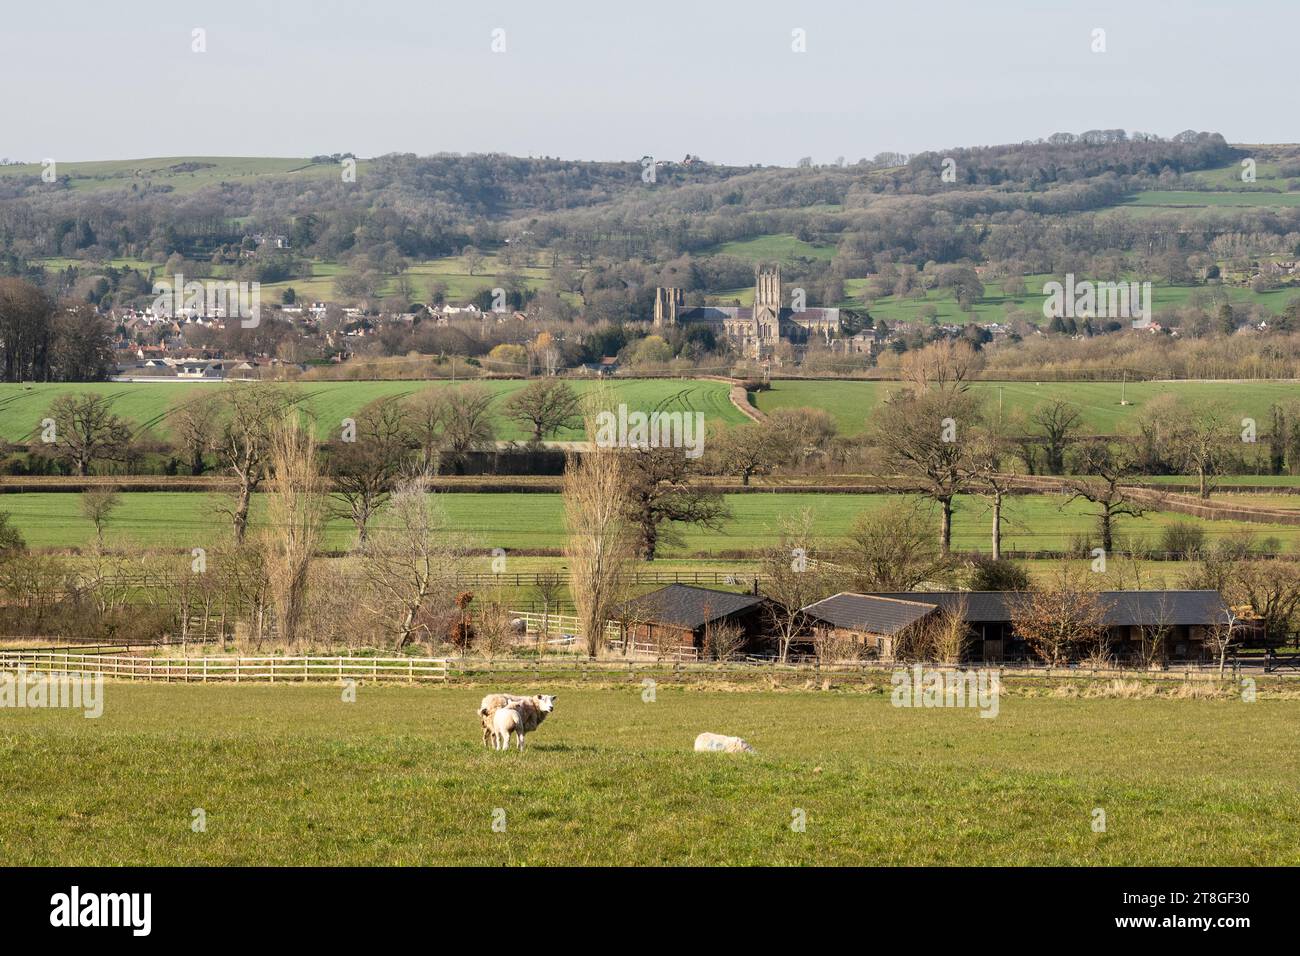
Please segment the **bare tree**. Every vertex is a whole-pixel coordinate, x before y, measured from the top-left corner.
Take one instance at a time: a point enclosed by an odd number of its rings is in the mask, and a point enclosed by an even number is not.
[[[559,379],[543,378],[532,382],[514,394],[504,403],[503,410],[507,417],[522,423],[532,430],[532,441],[537,443],[563,429],[578,427],[582,422],[580,400],[573,388]]]
[[[466,384],[446,389],[443,394],[444,410],[442,437],[442,453],[459,463],[468,452],[490,445],[494,441],[495,433],[491,407],[494,394],[478,384]]]
[[[1065,504],[1081,499],[1092,503],[1096,508],[1091,512],[1097,520],[1103,548],[1108,557],[1114,550],[1114,526],[1119,516],[1142,517],[1146,509],[1131,496],[1128,483],[1135,474],[1136,470],[1130,450],[1113,448],[1106,440],[1096,440],[1087,443],[1082,447],[1076,467],[1079,476],[1066,482],[1072,493]]]
[[[904,379],[915,393],[919,395],[934,390],[964,392],[970,387],[970,380],[982,365],[982,359],[970,344],[960,340],[944,338],[936,341],[918,350],[905,352],[900,364],[900,370]]]
[[[586,429],[592,449],[582,455],[569,457],[563,483],[563,497],[567,535],[565,553],[570,569],[570,588],[589,656],[595,658],[602,647],[606,623],[619,598],[619,589],[633,556],[633,538],[626,514],[626,473],[623,456],[618,449],[601,447],[594,442],[596,431],[595,413],[600,407],[600,397],[593,393],[585,408]]]
[[[220,412],[219,450],[223,465],[235,477],[237,484],[234,501],[228,511],[231,517],[235,545],[241,545],[246,538],[252,496],[258,489],[267,473],[272,428],[283,416],[289,405],[287,393],[279,386],[261,382],[230,384],[223,389],[218,397]]]
[[[404,406],[395,400],[385,398],[369,403],[355,418],[355,434],[338,438],[329,445],[329,469],[333,482],[333,494],[341,504],[334,512],[351,519],[357,532],[357,546],[364,543],[369,522],[388,499],[396,483],[406,468],[411,440]]]
[[[440,504],[429,504],[425,490],[425,475],[401,479],[391,496],[382,526],[369,535],[360,552],[362,570],[366,583],[362,598],[397,650],[422,636],[428,637],[428,620],[446,616],[450,609],[457,572],[463,565],[467,551],[462,539],[451,532]],[[437,602],[446,605],[438,610],[430,607]]]
[[[310,566],[323,529],[324,509],[323,485],[317,465],[317,446],[309,428],[303,425],[296,415],[288,414],[271,426],[268,443],[268,457],[273,475],[266,497],[267,526],[263,536],[264,566],[275,610],[280,639],[289,647],[295,647],[301,637],[300,628],[306,614]]]
[[[740,626],[724,619],[718,619],[706,623],[703,635],[702,656],[718,661],[725,661],[735,656],[744,645],[744,633]]]
[[[542,604],[542,624],[539,634],[538,650],[543,652],[550,635],[550,614],[558,605],[565,586],[561,576],[556,571],[543,571],[537,573],[535,578],[534,589],[538,599]]]
[[[874,510],[865,510],[858,515],[847,536],[845,544],[834,559],[843,569],[853,590],[865,592],[882,591],[909,591],[922,584],[943,579],[951,569],[949,560],[942,555],[924,516],[920,514],[916,504],[899,499]]]
[[[1082,419],[1077,407],[1070,403],[1058,399],[1040,405],[1034,409],[1030,416],[1030,422],[1040,431],[1040,435],[1029,434],[1031,438],[1040,438],[1045,447],[1046,466],[1048,474],[1059,475],[1064,473],[1066,453],[1082,423]]]
[[[923,621],[924,641],[929,657],[936,663],[959,665],[964,659],[970,640],[970,626],[967,619],[968,606],[964,597],[954,605],[940,610]]]
[[[1010,443],[997,426],[979,429],[973,439],[969,453],[972,485],[976,493],[988,501],[992,515],[991,528],[992,560],[1000,561],[1002,556],[1003,508],[1005,498],[1013,484],[1011,478],[1002,472],[1003,463],[1010,451]]]
[[[113,513],[123,503],[117,487],[92,487],[82,492],[80,496],[80,505],[83,516],[92,522],[95,528],[97,547],[102,550],[104,543],[104,528]]]
[[[1097,593],[1087,578],[1088,571],[1073,569],[1062,562],[1044,586],[1016,595],[1011,602],[1011,618],[1014,629],[1040,659],[1052,666],[1059,666],[1075,654],[1088,652],[1101,638],[1106,631],[1103,608]]]
[[[1184,403],[1177,407],[1170,423],[1170,445],[1179,466],[1197,476],[1199,495],[1202,499],[1209,499],[1212,488],[1210,479],[1217,472],[1234,433],[1227,426],[1227,411],[1221,404],[1200,404],[1188,405]]]
[[[121,459],[130,440],[131,432],[126,421],[110,411],[112,401],[108,396],[87,393],[79,395],[61,395],[53,401],[47,412],[47,418],[53,421],[52,441],[46,442],[55,456],[68,462],[77,476],[86,476],[95,461]]]
[[[765,425],[756,423],[747,423],[728,427],[719,427],[709,442],[711,465],[718,473],[739,476],[743,485],[749,485],[751,477],[768,473],[783,461],[788,452],[787,444],[783,437]]]
[[[873,446],[878,450],[884,467],[891,473],[915,480],[921,485],[923,495],[940,504],[941,520],[939,539],[941,552],[946,556],[951,548],[953,500],[969,481],[972,471],[968,434],[981,423],[981,403],[972,393],[933,391],[915,396],[900,392],[879,408],[873,417],[870,429]]]
[[[679,542],[673,524],[697,525],[714,530],[720,529],[722,521],[730,516],[723,495],[691,483],[691,479],[698,471],[695,461],[686,457],[681,449],[666,447],[640,447],[625,452],[622,470],[624,485],[621,496],[625,503],[627,518],[637,528],[639,539],[639,556],[646,561],[653,561],[660,545]]]
[[[167,417],[168,426],[177,446],[182,450],[192,475],[201,475],[206,469],[206,455],[213,450],[217,434],[217,408],[212,396],[205,396],[199,399],[185,398],[174,405]]]
[[[1231,608],[1226,609],[1221,620],[1205,628],[1204,645],[1214,656],[1218,664],[1218,677],[1223,678],[1229,652],[1237,645],[1240,627],[1237,609]]]
[[[827,596],[828,579],[815,548],[813,519],[810,511],[789,516],[781,522],[778,543],[762,552],[759,574],[762,581],[762,594],[767,600],[764,612],[772,632],[777,637],[779,660],[786,661],[793,640],[808,630],[811,623],[803,608]]]

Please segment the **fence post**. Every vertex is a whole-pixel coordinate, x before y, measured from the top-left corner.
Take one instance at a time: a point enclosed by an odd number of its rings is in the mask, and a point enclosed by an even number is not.
[[[237,685],[240,681],[240,676],[241,658],[237,656],[235,659],[235,675]]]
[[[413,659],[408,659],[408,684],[414,684],[414,663]]]

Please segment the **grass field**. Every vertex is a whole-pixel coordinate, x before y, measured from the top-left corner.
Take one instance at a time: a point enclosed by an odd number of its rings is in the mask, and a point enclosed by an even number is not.
[[[169,157],[159,158],[82,162],[57,162],[55,168],[58,178],[69,177],[69,187],[80,192],[168,186],[176,193],[189,193],[204,187],[250,180],[271,176],[286,176],[298,179],[340,178],[340,166],[332,163],[315,164],[305,158],[237,157]],[[38,163],[0,166],[0,176],[31,180],[34,188],[58,188],[41,181],[43,166]],[[362,159],[356,166],[359,175],[368,163]]]
[[[1092,382],[1074,383],[978,382],[973,387],[988,398],[990,413],[995,414],[1000,396],[1004,418],[1029,411],[1041,403],[1061,396],[1079,405],[1090,434],[1115,434],[1153,398],[1171,392],[1195,401],[1222,402],[1232,415],[1254,417],[1262,429],[1272,403],[1294,399],[1297,385],[1290,382]],[[30,441],[54,398],[63,393],[91,391],[113,397],[113,411],[141,427],[153,429],[162,437],[167,437],[167,415],[174,404],[211,393],[219,384],[164,381],[153,383],[109,383],[78,385],[43,383],[32,385],[0,384],[0,440],[18,444]],[[830,412],[845,435],[862,432],[871,409],[901,385],[893,382],[859,381],[775,380],[770,391],[752,393],[751,400],[762,411],[788,407],[818,407]],[[729,387],[723,382],[687,379],[642,379],[610,382],[617,398],[636,410],[703,411],[707,422],[739,423],[746,420],[729,401]],[[407,396],[425,388],[447,388],[447,381],[300,382],[289,386],[317,422],[318,434],[326,435],[370,401],[383,396]],[[498,394],[498,403],[527,383],[521,380],[487,380],[479,383]],[[499,440],[523,440],[529,434],[517,423],[497,417]],[[578,380],[571,384],[581,392],[593,386],[590,381]],[[575,429],[555,437],[572,440],[582,437]],[[1121,394],[1130,404],[1121,406]]]
[[[985,282],[985,295],[973,303],[970,311],[961,310],[951,289],[932,289],[922,298],[886,296],[873,300],[869,311],[873,319],[892,325],[902,322],[918,323],[929,321],[922,311],[932,306],[941,324],[960,325],[972,322],[982,323],[1005,322],[1012,311],[1027,311],[1032,321],[1045,321],[1042,310],[1046,297],[1042,293],[1043,284],[1053,278],[1048,274],[1025,276],[1027,292],[1023,295],[1010,296],[1004,293],[998,281]],[[1290,301],[1300,295],[1300,287],[1291,286],[1258,293],[1249,288],[1232,285],[1208,286],[1171,286],[1158,284],[1152,285],[1153,315],[1158,317],[1161,310],[1187,306],[1194,296],[1222,293],[1235,306],[1259,305],[1276,314],[1282,312]],[[838,304],[843,307],[862,308],[862,296],[871,281],[867,279],[850,279],[845,282],[846,299]],[[1194,193],[1188,195],[1213,195]]]
[[[1294,400],[1298,391],[1294,382],[1249,381],[1145,382],[1132,383],[1106,382],[1037,383],[1027,382],[980,382],[972,387],[987,398],[987,411],[996,416],[1000,395],[1004,419],[1031,411],[1036,405],[1059,398],[1078,405],[1084,420],[1084,427],[1090,434],[1115,434],[1123,430],[1126,422],[1142,411],[1145,405],[1160,395],[1174,393],[1189,401],[1223,403],[1229,415],[1255,418],[1261,431],[1266,426],[1270,404]],[[790,380],[775,380],[770,391],[753,392],[752,400],[762,412],[784,407],[816,406],[831,412],[843,433],[854,434],[863,429],[871,408],[902,386],[895,382]],[[1121,406],[1121,396],[1131,404]]]
[[[79,385],[43,383],[32,385],[0,384],[0,440],[17,443],[30,441],[54,398],[63,393],[93,392],[110,396],[114,412],[141,427],[153,429],[161,436],[167,436],[167,416],[174,404],[212,394],[221,384],[165,381],[154,383],[110,383]],[[617,402],[626,402],[630,409],[704,412],[707,422],[720,421],[731,424],[746,420],[730,401],[727,383],[706,380],[645,379],[614,382],[610,386]],[[408,396],[426,388],[446,388],[451,384],[445,381],[367,381],[305,383],[288,386],[306,411],[315,418],[318,436],[332,435],[343,418],[355,415],[364,405],[382,396]],[[524,440],[532,433],[516,422],[497,416],[497,437],[502,440]],[[487,380],[479,383],[497,395],[497,404],[528,383],[522,380]],[[595,383],[578,379],[572,386],[581,393]],[[581,439],[579,430],[570,430],[555,437],[562,439]]]
[[[719,531],[693,527],[682,529],[682,546],[663,548],[665,558],[759,550],[777,540],[782,519],[807,509],[813,516],[815,538],[824,544],[841,543],[859,512],[878,509],[903,496],[831,494],[765,493],[725,496],[732,514]],[[451,525],[468,536],[476,547],[512,550],[561,549],[565,542],[561,497],[555,493],[493,494],[448,492],[437,496]],[[227,501],[222,495],[194,492],[135,492],[121,494],[121,504],[106,526],[111,543],[183,549],[218,546],[228,533],[228,519],[218,510]],[[1006,550],[1065,550],[1075,535],[1095,532],[1095,522],[1081,502],[1061,507],[1062,498],[1051,496],[1014,496],[1005,504],[1003,545]],[[93,524],[81,514],[78,494],[41,492],[0,495],[0,510],[8,511],[30,547],[81,547],[93,541]],[[1144,517],[1117,520],[1120,543],[1158,547],[1162,528],[1173,521],[1204,527],[1209,541],[1236,535],[1277,538],[1284,549],[1295,550],[1300,541],[1300,527],[1208,520],[1167,512],[1153,512]],[[952,542],[957,550],[988,551],[990,514],[982,499],[967,495],[956,500]],[[347,548],[353,540],[352,526],[340,517],[329,522],[324,544],[335,551]],[[254,526],[261,526],[262,500],[256,499],[253,510]],[[384,519],[381,512],[371,527],[381,527]]]
[[[713,692],[660,686],[654,703],[643,703],[639,684],[622,689],[559,688],[557,709],[521,754],[484,751],[474,711],[484,688],[358,688],[356,703],[343,703],[336,687],[106,685],[104,716],[89,720],[73,710],[0,710],[0,863],[5,865],[398,864],[558,865],[619,864],[1293,865],[1300,862],[1300,751],[1276,744],[1300,733],[1300,708],[1288,701],[1003,699],[996,719],[981,719],[975,709],[896,709],[881,692]],[[705,729],[743,735],[759,750],[752,756],[692,753],[692,738]],[[1091,829],[1095,807],[1106,811],[1106,832]],[[195,809],[205,811],[206,832],[192,831]],[[795,810],[804,811],[806,830],[791,829]],[[514,687],[529,694],[557,688]]]

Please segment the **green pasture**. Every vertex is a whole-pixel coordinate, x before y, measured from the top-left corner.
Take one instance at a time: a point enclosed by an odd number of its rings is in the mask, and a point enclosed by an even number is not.
[[[778,541],[782,520],[807,510],[812,515],[814,540],[823,547],[842,543],[858,513],[879,509],[903,496],[789,493],[750,493],[725,496],[731,515],[717,531],[693,527],[681,528],[681,545],[663,547],[663,557],[719,556],[762,549]],[[562,549],[566,541],[561,497],[554,493],[488,493],[448,492],[435,495],[450,523],[478,548],[516,550]],[[183,549],[219,546],[228,537],[229,520],[221,511],[230,501],[223,494],[196,492],[127,492],[108,523],[106,535],[112,545]],[[1085,502],[1066,504],[1061,496],[1013,496],[1006,501],[1003,518],[1003,547],[1009,551],[1065,550],[1076,535],[1095,534],[1095,522]],[[94,538],[93,524],[81,514],[79,494],[34,492],[0,495],[0,509],[8,512],[30,547],[66,548],[87,546]],[[1145,517],[1117,519],[1118,547],[1159,547],[1161,530],[1173,521],[1203,527],[1209,542],[1233,537],[1276,538],[1284,549],[1295,550],[1300,527],[1202,519],[1169,512],[1150,512]],[[956,502],[952,543],[957,550],[989,551],[991,513],[983,498],[962,495]],[[324,545],[331,550],[347,549],[355,538],[351,524],[341,517],[329,521]],[[251,518],[254,530],[262,527],[263,499],[255,499]],[[934,522],[937,534],[938,516],[929,504],[913,498]],[[384,526],[384,513],[375,517],[372,528]]]
[[[1161,395],[1173,394],[1189,402],[1221,403],[1230,420],[1253,417],[1261,434],[1268,427],[1270,405],[1293,401],[1300,396],[1300,388],[1294,382],[1264,381],[1094,382],[998,382],[980,381],[973,384],[973,390],[986,399],[986,411],[996,419],[1000,400],[1004,420],[1028,413],[1042,403],[1062,399],[1078,406],[1083,418],[1083,429],[1090,434],[1117,434],[1125,431],[1146,405]],[[872,408],[902,386],[899,382],[868,381],[773,380],[771,389],[752,393],[751,400],[764,412],[790,407],[818,407],[826,410],[835,418],[842,432],[854,435],[863,429]]]
[[[62,162],[56,157],[55,170],[60,180],[69,176],[69,186],[77,191],[130,190],[134,185],[140,189],[164,186],[177,193],[189,193],[208,186],[252,180],[268,176],[284,176],[305,180],[315,180],[340,176],[341,167],[333,163],[313,163],[307,158],[238,157],[175,157],[87,162]],[[61,190],[62,185],[48,184],[41,181],[42,163],[0,166],[0,176],[31,180],[33,186]],[[358,161],[358,176],[364,171],[366,160]]]
[[[510,683],[512,692],[558,692],[556,711],[531,736],[525,753],[484,750],[475,709],[487,687],[359,687],[352,703],[331,686],[105,685],[102,717],[87,720],[79,710],[0,709],[0,864],[7,865],[651,865],[1295,865],[1300,862],[1300,751],[1278,744],[1300,733],[1300,709],[1290,700],[1089,700],[1003,695],[995,719],[982,719],[975,708],[898,708],[881,688],[729,692],[680,687],[666,677],[648,703],[639,684],[590,689],[527,679]],[[753,756],[693,752],[692,741],[703,730],[743,735],[758,750]],[[1093,831],[1096,808],[1105,810],[1105,832]]]
[[[164,438],[168,433],[167,417],[176,406],[211,395],[225,386],[215,382],[161,382],[70,384],[0,384],[0,439],[14,443],[30,442],[54,399],[62,394],[91,392],[111,397],[113,411],[139,428],[151,429]],[[729,400],[729,386],[724,382],[688,379],[636,379],[606,383],[616,403],[626,403],[631,410],[703,412],[706,422],[737,423],[746,420]],[[318,436],[331,438],[343,418],[355,416],[365,405],[379,398],[404,398],[426,389],[451,388],[450,381],[376,381],[292,383],[286,386],[303,410],[314,419]],[[497,406],[528,383],[523,380],[486,380],[476,383],[494,393]],[[532,432],[498,414],[496,422],[498,440],[526,440]],[[576,380],[571,384],[580,394],[597,384],[589,380]],[[555,437],[573,440],[582,439],[580,431],[572,428]]]

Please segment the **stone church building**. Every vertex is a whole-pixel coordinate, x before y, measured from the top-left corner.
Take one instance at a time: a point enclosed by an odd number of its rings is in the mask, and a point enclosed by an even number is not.
[[[653,318],[654,328],[665,328],[679,325],[710,324],[718,338],[725,338],[748,358],[762,359],[769,357],[780,341],[787,341],[796,346],[805,344],[812,335],[832,337],[841,331],[840,310],[835,308],[808,308],[797,302],[791,307],[782,305],[782,289],[779,266],[759,269],[756,274],[754,303],[752,308],[709,306],[685,308],[683,291],[679,288],[661,287],[656,290]]]

